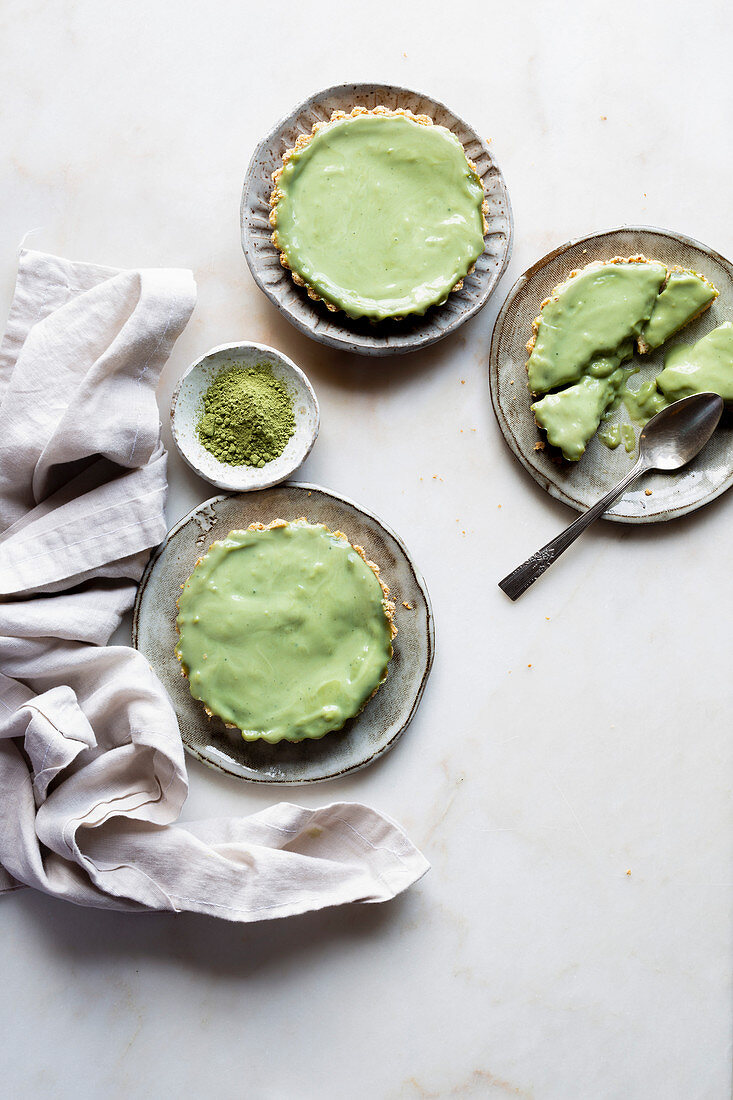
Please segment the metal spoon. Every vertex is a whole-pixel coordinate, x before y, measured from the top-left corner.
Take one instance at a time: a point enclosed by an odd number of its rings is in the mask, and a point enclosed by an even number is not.
[[[576,539],[595,520],[634,482],[644,473],[652,469],[670,471],[679,469],[692,460],[708,442],[720,419],[723,409],[722,398],[715,393],[700,393],[680,399],[658,413],[646,425],[639,436],[639,459],[624,479],[585,513],[580,516],[555,538],[499,582],[499,586],[513,601],[522,595]]]

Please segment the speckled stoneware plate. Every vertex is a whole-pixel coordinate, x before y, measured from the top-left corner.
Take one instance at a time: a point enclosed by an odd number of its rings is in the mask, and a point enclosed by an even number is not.
[[[171,405],[171,425],[173,438],[183,458],[195,472],[220,488],[245,492],[269,487],[285,480],[302,464],[310,452],[318,434],[320,422],[318,401],[308,378],[292,361],[274,348],[252,342],[223,344],[213,349],[197,360],[181,378],[173,394]],[[275,377],[284,382],[293,400],[295,430],[280,456],[260,467],[244,465],[236,466],[221,462],[201,444],[196,431],[201,413],[203,395],[218,374],[231,365],[253,366],[263,362],[269,363]]]
[[[299,785],[337,777],[371,764],[394,745],[414,716],[431,669],[434,647],[433,617],[426,585],[401,540],[374,516],[345,499],[315,485],[288,483],[251,495],[234,494],[218,496],[198,506],[173,529],[152,557],[139,586],[133,617],[133,645],[143,653],[167,689],[177,714],[185,748],[207,765],[243,780]],[[254,522],[268,523],[277,518],[292,520],[303,516],[343,532],[377,563],[396,603],[395,620],[398,630],[387,680],[358,716],[322,739],[300,743],[247,742],[217,718],[208,720],[200,703],[192,698],[175,656],[177,599],[196,562],[215,541]]]
[[[626,474],[638,455],[626,453],[622,445],[613,452],[594,437],[579,463],[553,461],[550,447],[537,451],[534,446],[542,437],[531,412],[525,365],[528,357],[524,344],[532,337],[532,320],[539,314],[541,303],[572,271],[594,260],[642,254],[649,258],[694,269],[711,280],[721,293],[708,311],[655,351],[633,360],[640,369],[631,386],[656,376],[662,370],[665,351],[675,343],[693,343],[719,324],[733,319],[733,265],[710,248],[681,234],[652,227],[627,226],[572,241],[546,255],[522,275],[511,289],[497,318],[491,342],[489,381],[491,399],[504,439],[526,470],[551,496],[583,512]],[[663,522],[696,510],[716,498],[733,484],[733,418],[727,413],[702,454],[678,474],[655,473],[647,475],[606,513],[604,518],[625,523]],[[613,418],[628,422],[623,405]]]
[[[248,265],[259,287],[298,330],[323,343],[349,352],[378,356],[403,353],[425,347],[447,336],[482,308],[496,287],[509,261],[513,230],[511,206],[503,177],[486,143],[477,133],[443,104],[423,94],[392,85],[359,83],[338,85],[312,95],[275,126],[256,148],[245,178],[240,212],[242,245]],[[462,290],[452,293],[442,306],[429,309],[425,316],[374,324],[366,320],[351,320],[344,312],[330,313],[323,302],[310,300],[304,288],[297,287],[279,261],[279,255],[271,242],[269,197],[272,189],[272,173],[282,165],[282,154],[293,146],[300,135],[309,133],[315,123],[329,120],[334,109],[349,111],[355,106],[375,107],[406,108],[417,114],[425,114],[452,131],[462,143],[469,159],[475,163],[483,183],[488,205],[486,247],[472,274],[465,278]]]

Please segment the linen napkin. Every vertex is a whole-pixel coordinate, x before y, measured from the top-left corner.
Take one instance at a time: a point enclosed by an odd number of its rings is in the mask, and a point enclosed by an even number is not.
[[[250,817],[175,825],[189,788],[176,718],[165,691],[140,653],[130,648],[105,644],[129,607],[150,549],[164,538],[165,462],[154,390],[159,374],[194,307],[196,290],[191,272],[175,270],[117,271],[23,249],[7,330],[0,351],[0,893],[28,885],[78,904],[125,910],[191,910],[242,922],[279,917],[352,901],[384,902],[423,876],[429,865],[396,824],[363,804],[335,803],[313,811],[285,802]]]

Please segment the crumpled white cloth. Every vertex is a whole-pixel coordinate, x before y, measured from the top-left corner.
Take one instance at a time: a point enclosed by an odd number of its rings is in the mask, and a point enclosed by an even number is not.
[[[191,272],[174,270],[115,271],[23,249],[6,335],[0,349],[0,893],[28,885],[79,904],[126,910],[191,910],[242,922],[284,916],[346,902],[388,900],[421,877],[429,865],[394,822],[363,805],[339,802],[314,811],[283,803],[246,818],[175,825],[189,788],[176,718],[164,690],[142,656],[131,648],[105,645],[132,600],[149,551],[164,537],[165,463],[154,391],[160,372],[194,307],[196,290]]]

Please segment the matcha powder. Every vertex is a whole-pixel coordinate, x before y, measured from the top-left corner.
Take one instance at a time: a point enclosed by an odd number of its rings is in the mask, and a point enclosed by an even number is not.
[[[285,384],[275,377],[269,364],[264,362],[246,368],[234,365],[225,369],[216,377],[203,396],[203,407],[196,431],[202,445],[220,461],[232,465],[245,465],[260,467],[280,456],[295,430],[295,421],[292,398]]]

